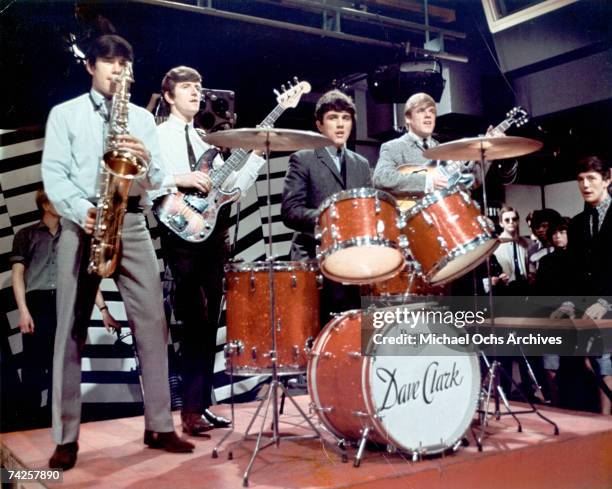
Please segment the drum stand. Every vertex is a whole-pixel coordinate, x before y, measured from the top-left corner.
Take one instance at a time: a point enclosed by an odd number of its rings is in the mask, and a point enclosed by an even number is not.
[[[304,411],[289,394],[286,387],[279,379],[277,361],[277,327],[280,332],[281,326],[280,320],[276,325],[275,310],[274,267],[274,261],[272,235],[270,155],[271,149],[270,134],[268,131],[265,143],[265,156],[267,171],[268,238],[269,286],[270,316],[271,349],[269,353],[272,367],[270,387],[266,395],[260,402],[248,425],[241,443],[249,439],[249,432],[260,412],[264,408],[262,422],[256,438],[256,444],[249,462],[243,476],[243,487],[249,487],[249,476],[255,461],[261,451],[273,445],[279,446],[281,440],[289,440],[324,439],[321,433]],[[300,415],[314,433],[310,435],[281,435],[279,429],[279,403],[278,392],[279,388],[282,392],[283,396],[289,399]],[[262,445],[267,418],[270,407],[272,411],[272,432],[265,435],[269,440],[267,444]],[[218,451],[220,446],[234,430],[234,407],[232,401],[232,430],[227,432],[213,451],[213,458],[218,457]],[[337,445],[343,461],[347,460],[343,441],[336,438]],[[231,393],[233,401],[233,361],[230,369]],[[234,458],[231,450],[228,454],[228,459]]]
[[[517,431],[522,433],[522,424],[516,415],[534,413],[554,427],[554,435],[559,435],[559,429],[556,423],[543,415],[515,382],[512,377],[501,365],[497,360],[490,362],[484,352],[479,351],[487,368],[487,374],[483,382],[487,384],[486,391],[482,393],[479,402],[479,409],[481,429],[479,434],[475,439],[480,452],[483,448],[482,442],[485,435],[485,431],[490,416],[494,416],[498,420],[504,415],[511,415],[518,425]],[[513,411],[509,404],[507,397],[500,383],[500,374],[510,381],[512,385],[516,386],[522,398],[530,405],[530,409],[517,411]],[[486,188],[485,155],[485,149],[481,140],[480,147],[480,165],[483,193],[483,203],[485,218],[488,212],[488,205]],[[494,330],[495,320],[493,293],[491,281],[490,260],[486,259],[489,288],[488,293],[491,326]],[[492,413],[489,409],[489,403],[493,395],[495,408]],[[500,398],[508,412],[500,413]],[[531,367],[528,363],[529,375],[534,375]]]

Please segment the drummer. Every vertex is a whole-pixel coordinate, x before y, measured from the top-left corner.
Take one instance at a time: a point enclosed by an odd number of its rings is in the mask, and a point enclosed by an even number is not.
[[[307,260],[316,258],[316,241],[314,235],[314,230],[318,217],[318,208],[325,199],[338,192],[349,189],[372,186],[370,165],[364,157],[350,150],[346,146],[355,121],[355,106],[352,98],[337,90],[333,90],[324,94],[318,101],[315,108],[315,121],[318,131],[330,139],[330,146],[313,150],[301,150],[290,156],[289,167],[284,184],[281,213],[284,224],[295,231],[290,250],[291,260]],[[360,307],[360,295],[358,286],[347,286],[325,279],[321,297],[321,321],[324,325],[330,320],[330,314]]]
[[[398,197],[410,196],[419,198],[432,191],[447,188],[449,179],[437,168],[433,168],[429,171],[419,171],[408,173],[401,173],[397,169],[403,166],[429,167],[432,162],[423,155],[424,151],[439,144],[432,136],[436,121],[436,107],[434,99],[426,93],[417,93],[408,98],[405,105],[405,119],[407,131],[403,136],[387,142],[381,146],[379,157],[373,176],[373,183],[375,187],[389,192]],[[465,162],[462,173],[470,173],[474,162]]]

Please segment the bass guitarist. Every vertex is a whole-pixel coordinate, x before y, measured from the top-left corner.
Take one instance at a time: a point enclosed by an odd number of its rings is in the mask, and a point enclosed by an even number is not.
[[[231,423],[228,419],[215,415],[209,410],[212,394],[218,320],[222,296],[223,267],[229,256],[227,224],[222,218],[207,239],[200,242],[189,242],[165,227],[162,233],[162,248],[175,282],[174,314],[183,324],[182,348],[183,386],[182,428],[185,433],[195,436],[216,427],[227,427]],[[202,157],[210,159],[212,168],[216,170],[225,163],[212,147],[203,141],[194,127],[194,117],[199,110],[202,95],[201,76],[195,69],[180,65],[170,70],[163,79],[161,88],[164,101],[171,111],[168,120],[157,127],[162,153],[162,158],[167,172],[173,174],[177,187],[186,193],[195,190],[205,194],[211,190],[212,182],[210,175],[199,166]],[[252,154],[240,171],[230,173],[221,187],[230,190],[238,187],[243,195],[255,181],[264,162],[263,158]]]

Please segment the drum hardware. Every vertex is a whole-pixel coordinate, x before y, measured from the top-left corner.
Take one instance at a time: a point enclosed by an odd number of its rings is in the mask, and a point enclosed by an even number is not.
[[[265,149],[267,184],[268,236],[268,258],[262,271],[266,271],[268,278],[268,309],[271,344],[270,354],[271,368],[268,374],[271,378],[270,387],[266,395],[259,404],[246,429],[242,442],[250,438],[250,430],[264,405],[263,417],[251,457],[243,475],[243,486],[247,487],[249,483],[249,476],[256,458],[261,451],[273,445],[278,447],[282,439],[319,439],[324,441],[322,434],[296,401],[288,393],[287,386],[279,380],[279,368],[277,354],[279,334],[276,327],[276,296],[275,277],[276,273],[273,247],[270,155],[271,151],[294,151],[299,149],[324,147],[331,143],[329,139],[319,134],[306,131],[272,129],[268,128],[258,128],[216,132],[206,136],[207,143],[225,147],[239,147],[245,149]],[[288,398],[312,431],[312,435],[290,436],[281,435],[279,429],[279,403],[278,390],[282,391],[283,399]],[[261,446],[269,410],[272,415],[272,436],[265,435],[270,441]],[[343,439],[334,437],[339,452],[343,461],[347,460]],[[251,293],[257,293],[256,269],[252,269],[250,274],[252,278],[249,282]],[[231,432],[230,430],[219,442],[213,450],[213,457],[218,456],[219,447],[223,444]],[[230,377],[233,378],[235,356],[230,356]],[[232,296],[231,283],[228,292],[228,299]],[[289,317],[300,316],[294,312]],[[295,292],[300,288],[288,288]],[[233,458],[231,450],[227,457]],[[284,304],[279,303],[279,309]],[[228,333],[230,323],[228,318]],[[316,283],[315,277],[312,283]],[[256,285],[254,290],[252,284]]]
[[[362,356],[361,352],[357,351],[350,351],[346,353],[348,354],[347,355],[352,358],[358,359],[362,357]]]

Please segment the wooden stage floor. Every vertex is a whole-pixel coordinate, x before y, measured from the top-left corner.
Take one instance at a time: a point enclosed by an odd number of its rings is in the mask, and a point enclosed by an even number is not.
[[[612,417],[550,409],[544,409],[544,413],[558,423],[561,433],[554,437],[552,427],[533,414],[520,415],[524,431],[519,434],[511,417],[505,416],[489,425],[483,451],[479,453],[468,431],[470,445],[449,456],[434,458],[414,463],[397,454],[367,450],[360,468],[354,468],[351,462],[344,464],[332,449],[318,440],[282,441],[279,447],[268,447],[256,459],[249,486],[260,488],[390,488],[447,489],[451,488],[540,489],[595,489],[612,487]],[[144,418],[136,417],[82,424],[79,457],[75,468],[65,473],[63,483],[49,486],[65,489],[97,488],[104,489],[222,489],[242,487],[242,475],[249,461],[254,440],[240,445],[242,435],[256,408],[255,403],[237,405],[236,430],[222,448],[218,458],[212,459],[212,449],[227,430],[213,430],[211,439],[191,438],[197,446],[193,454],[171,454],[145,447],[142,442]],[[44,468],[54,447],[49,428],[2,434],[2,458],[4,466],[11,468]],[[281,433],[304,434],[304,428],[295,425],[303,422],[290,402],[286,413],[281,418]],[[229,415],[229,405],[215,407],[219,413]],[[309,397],[300,395],[296,400],[306,408]],[[233,460],[228,460],[228,451],[233,451]],[[179,415],[175,412],[175,422],[179,425]],[[355,451],[349,448],[349,455],[354,457]]]

